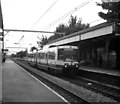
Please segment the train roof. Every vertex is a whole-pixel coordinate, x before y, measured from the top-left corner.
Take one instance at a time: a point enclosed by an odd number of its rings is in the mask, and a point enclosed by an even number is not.
[[[43,48],[43,49],[37,51],[38,53],[41,52],[47,52],[49,49],[54,48],[55,48],[55,47],[60,49],[63,48],[71,48],[78,49],[78,47],[77,46],[65,45],[59,46],[51,45],[53,46],[49,45],[45,45]]]
[[[78,49],[78,47],[76,46],[66,45],[64,46],[58,46],[58,48],[71,48]]]

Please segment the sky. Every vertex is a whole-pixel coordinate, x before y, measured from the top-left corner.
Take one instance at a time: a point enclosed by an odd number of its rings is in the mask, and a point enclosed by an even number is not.
[[[101,0],[1,0],[2,10],[3,17],[4,29],[9,29],[28,30],[48,31],[54,32],[57,26],[62,23],[67,24],[69,20],[71,15],[76,16],[82,20],[82,23],[90,23],[90,26],[93,26],[98,24],[102,22],[105,22],[98,16],[98,12],[103,11],[102,8],[96,5],[96,2],[101,2]],[[39,41],[39,39],[37,37],[41,38],[42,35],[47,35],[45,36],[49,37],[54,34],[46,33],[40,33],[16,32],[12,32],[6,33],[5,31],[5,47],[24,47],[30,49],[30,47],[35,46],[37,46],[37,41]],[[19,48],[11,48],[10,51],[17,51],[22,50]],[[85,2],[90,2],[85,5],[83,7],[83,3],[87,3]],[[57,21],[55,20],[61,20],[59,21],[55,22]],[[14,44],[17,43],[19,44]],[[72,11],[73,9],[73,13]]]

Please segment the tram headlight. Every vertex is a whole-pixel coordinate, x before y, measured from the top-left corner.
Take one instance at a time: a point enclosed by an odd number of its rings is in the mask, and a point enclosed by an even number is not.
[[[65,63],[64,66],[66,69],[68,66],[68,64]]]
[[[75,64],[75,67],[78,68],[80,66],[77,64]]]

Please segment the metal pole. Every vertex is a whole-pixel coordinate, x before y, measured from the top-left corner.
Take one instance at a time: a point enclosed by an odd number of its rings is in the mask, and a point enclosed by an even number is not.
[[[44,31],[32,30],[24,30],[12,29],[4,29],[4,31],[10,31],[23,32],[36,32],[45,33],[49,33],[60,34],[65,35],[65,33],[57,32]]]
[[[3,38],[2,47],[3,50],[2,50],[4,54],[4,30],[2,33]]]
[[[109,69],[109,50],[108,49],[109,41],[107,40],[106,44],[107,56],[107,69]]]

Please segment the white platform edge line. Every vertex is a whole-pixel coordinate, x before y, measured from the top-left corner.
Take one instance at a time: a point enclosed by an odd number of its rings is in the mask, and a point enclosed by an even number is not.
[[[35,77],[28,72],[23,68],[14,62],[14,63],[22,69],[24,70],[22,71],[24,71],[28,74],[35,79],[40,83],[50,90],[58,96],[64,101],[68,103],[69,104],[70,104],[65,98],[60,95],[55,91],[53,90],[45,84]]]
[[[1,44],[1,40],[0,43],[0,104],[1,104],[2,100],[2,57]]]

